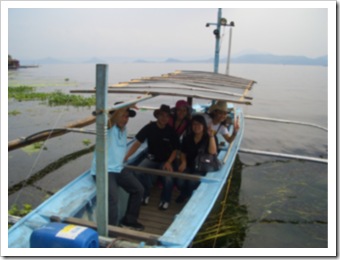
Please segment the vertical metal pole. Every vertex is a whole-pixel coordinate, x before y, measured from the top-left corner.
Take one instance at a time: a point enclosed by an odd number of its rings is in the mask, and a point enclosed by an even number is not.
[[[217,28],[215,32],[216,40],[215,50],[214,67],[214,73],[218,73],[219,61],[220,42],[220,34],[221,20],[222,12],[221,8],[218,8]]]
[[[228,52],[227,64],[226,71],[226,75],[229,75],[229,67],[230,63],[231,47],[232,31],[232,27],[230,27],[229,35],[229,39]]]
[[[107,74],[108,66],[105,64],[96,64],[96,109],[97,113],[96,120],[96,150],[95,148],[96,156],[96,176],[97,198],[97,228],[99,235],[104,236],[108,236],[108,183],[107,160],[107,143],[106,141],[107,129]]]

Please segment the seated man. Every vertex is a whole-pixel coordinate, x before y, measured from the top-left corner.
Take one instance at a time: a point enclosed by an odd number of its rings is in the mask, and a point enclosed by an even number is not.
[[[174,129],[168,125],[170,114],[170,107],[166,105],[161,105],[161,107],[154,111],[154,115],[157,120],[158,121],[149,123],[142,128],[136,135],[136,140],[124,158],[126,162],[130,156],[133,155],[143,142],[147,139],[148,149],[148,156],[141,162],[139,166],[157,169],[163,169],[169,171],[173,171],[172,163],[176,158],[176,154],[179,149],[179,139]],[[173,178],[169,176],[170,177],[162,177],[163,189],[159,206],[159,209],[164,210],[168,208],[171,198],[173,186]],[[150,189],[152,185],[152,180],[151,176],[145,173],[137,175],[144,187],[144,193],[143,204],[148,204],[150,195]]]
[[[134,117],[137,113],[135,111],[128,108],[123,108],[113,112],[110,116],[108,122],[107,140],[108,160],[108,176],[109,188],[108,195],[109,217],[108,221],[110,226],[119,224],[118,213],[118,200],[119,202],[118,186],[122,187],[129,195],[128,205],[124,216],[119,225],[127,226],[137,230],[143,230],[144,226],[137,221],[139,214],[141,201],[144,191],[143,187],[133,173],[123,168],[123,161],[127,148],[127,133],[126,126],[130,117]],[[91,173],[94,179],[96,179],[96,153],[94,153],[91,169]]]

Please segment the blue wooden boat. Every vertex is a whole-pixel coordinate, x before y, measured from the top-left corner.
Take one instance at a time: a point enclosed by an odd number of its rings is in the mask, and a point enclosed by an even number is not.
[[[122,94],[139,95],[135,100],[127,101],[110,109],[115,109],[137,103],[153,97],[161,96],[177,96],[186,97],[193,106],[195,113],[204,113],[211,104],[211,100],[225,100],[229,103],[230,116],[239,118],[240,130],[231,144],[226,144],[222,136],[218,137],[220,142],[220,149],[218,157],[222,164],[221,170],[214,172],[209,172],[203,177],[199,177],[200,184],[188,201],[183,204],[177,204],[173,201],[167,211],[160,211],[157,207],[161,188],[155,185],[152,192],[149,206],[141,206],[140,220],[145,226],[145,230],[142,232],[116,226],[108,226],[108,236],[99,236],[99,240],[102,247],[139,247],[182,248],[189,247],[194,238],[216,202],[221,191],[226,183],[242,140],[244,129],[244,120],[242,109],[235,106],[238,104],[249,105],[252,98],[246,95],[255,82],[250,80],[210,72],[190,71],[178,71],[157,77],[143,78],[110,86],[108,92],[118,96]],[[54,221],[60,221],[64,223],[83,226],[97,230],[97,187],[88,170],[79,177],[67,185],[11,227],[8,232],[8,248],[30,248],[30,237],[34,231],[49,224]],[[146,144],[143,144],[129,161],[127,166],[134,170],[142,170],[135,166],[145,155]],[[178,178],[191,178],[190,174],[172,173],[159,170],[148,172],[157,175],[170,174]],[[120,216],[124,212],[127,201],[127,194],[121,189],[120,203]],[[80,93],[92,93],[96,90],[79,90],[71,92]],[[227,89],[237,89],[240,93],[231,93]],[[178,191],[174,188],[173,200],[175,200]]]
[[[139,220],[145,225],[145,230],[142,232],[120,227],[106,225],[105,216],[108,210],[102,202],[105,197],[104,187],[108,184],[98,179],[106,179],[98,176],[106,174],[105,167],[105,153],[97,155],[97,166],[102,167],[101,172],[97,170],[97,183],[94,182],[89,170],[63,188],[11,227],[8,232],[8,248],[30,248],[30,240],[37,231],[49,226],[53,222],[61,222],[97,230],[101,247],[140,247],[163,248],[184,248],[189,247],[192,241],[217,201],[220,193],[227,181],[242,140],[244,129],[244,120],[242,109],[235,106],[239,104],[246,105],[251,104],[251,97],[247,96],[248,91],[253,87],[254,81],[227,75],[218,74],[219,34],[220,27],[227,24],[221,24],[221,10],[219,8],[217,28],[214,32],[216,39],[214,73],[198,71],[179,71],[159,76],[142,78],[116,84],[107,89],[106,75],[97,69],[96,90],[83,90],[73,91],[73,93],[96,93],[98,102],[96,107],[97,118],[97,146],[102,146],[105,141],[98,137],[103,134],[106,121],[103,111],[107,111],[106,102],[106,93],[137,95],[136,99],[124,102],[111,108],[112,110],[138,103],[157,96],[171,96],[186,97],[196,113],[204,113],[211,104],[211,101],[221,100],[228,101],[231,119],[239,117],[240,130],[231,144],[226,144],[222,136],[218,136],[220,150],[218,156],[222,166],[218,171],[208,173],[203,177],[195,177],[189,174],[168,172],[160,170],[143,169],[135,166],[146,154],[146,144],[142,145],[139,149],[129,160],[126,166],[133,170],[158,175],[171,175],[176,178],[194,179],[201,183],[185,204],[177,204],[173,202],[167,211],[161,211],[157,209],[160,188],[156,184],[152,191],[149,205],[141,208]],[[121,217],[127,205],[128,195],[120,189],[119,214]],[[35,138],[28,140],[16,140],[11,147],[9,142],[9,150],[24,144],[33,142]],[[176,189],[174,189],[173,200],[176,195]],[[45,138],[43,135],[37,138]],[[83,127],[84,123],[78,126]],[[93,122],[90,117],[89,122]]]

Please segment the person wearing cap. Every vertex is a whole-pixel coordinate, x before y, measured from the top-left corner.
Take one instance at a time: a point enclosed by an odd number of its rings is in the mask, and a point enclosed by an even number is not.
[[[129,227],[138,230],[143,230],[144,226],[137,221],[139,214],[141,202],[144,193],[144,189],[142,185],[131,171],[126,170],[123,166],[124,156],[127,150],[127,133],[126,126],[130,117],[134,117],[137,113],[129,108],[123,108],[110,112],[108,121],[107,140],[107,144],[108,156],[107,160],[108,168],[108,185],[109,189],[108,194],[109,217],[108,220],[109,225],[120,225]],[[128,205],[124,216],[118,224],[118,186],[122,187],[129,195]],[[91,169],[91,173],[94,179],[96,179],[96,153],[94,153]]]
[[[238,117],[236,121],[235,119],[234,125],[234,129],[231,135],[226,125],[227,120],[227,116],[228,110],[226,101],[217,101],[216,103],[212,105],[209,109],[208,114],[204,114],[204,116],[206,120],[208,126],[211,126],[212,130],[213,130],[215,135],[219,133],[220,134],[221,134],[228,143],[232,142],[236,136],[239,129],[239,124]]]
[[[190,105],[189,105],[187,101],[183,100],[178,100],[176,103],[175,108],[172,109],[173,113],[169,120],[169,125],[174,128],[179,137],[180,137],[187,132],[186,131],[189,127],[190,123],[191,111],[192,110]]]
[[[162,104],[159,109],[154,111],[154,116],[157,120],[157,121],[149,123],[142,128],[136,135],[136,140],[124,158],[126,162],[130,156],[134,154],[144,141],[147,141],[148,151],[147,157],[138,165],[142,167],[158,169],[163,169],[169,171],[173,171],[173,167],[172,164],[176,158],[177,151],[180,145],[178,136],[172,127],[168,126],[171,111],[169,106]],[[169,206],[171,198],[173,186],[173,178],[169,176],[162,176],[163,188],[159,205],[159,209],[166,210]],[[150,190],[152,186],[152,180],[151,175],[144,173],[137,174],[144,187],[144,192],[143,203],[144,205],[148,204],[150,195]]]

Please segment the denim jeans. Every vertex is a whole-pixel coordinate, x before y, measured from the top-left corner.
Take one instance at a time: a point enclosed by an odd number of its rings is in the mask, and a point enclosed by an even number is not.
[[[180,179],[178,177],[177,181],[177,184],[180,191],[180,196],[182,196],[185,198],[190,198],[194,190],[199,186],[200,182],[199,181]],[[203,176],[206,174],[202,173],[194,172],[194,170],[189,168],[188,168],[183,172],[198,176]]]
[[[125,169],[123,169],[121,173],[116,173],[110,172],[108,176],[108,192],[109,220],[108,218],[109,225],[118,225],[118,203],[119,199],[118,192],[118,186],[122,187],[129,195],[128,203],[125,214],[123,218],[127,223],[136,223],[139,216],[141,201],[144,191],[143,186],[133,174],[132,172]]]
[[[161,179],[163,187],[160,200],[166,202],[170,202],[171,199],[174,182],[173,177],[167,176],[161,176]],[[153,176],[147,173],[141,173],[143,172],[135,174],[144,187],[144,198],[149,197],[153,181]],[[151,168],[156,169],[162,169],[164,162],[159,162],[153,161],[148,158],[145,158],[139,165],[139,167]]]

